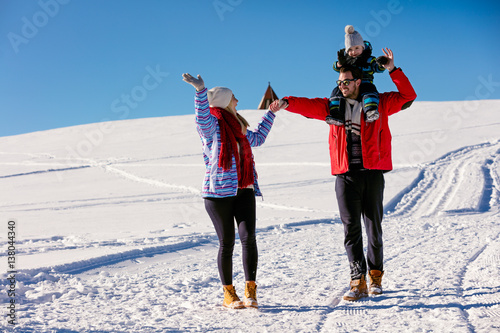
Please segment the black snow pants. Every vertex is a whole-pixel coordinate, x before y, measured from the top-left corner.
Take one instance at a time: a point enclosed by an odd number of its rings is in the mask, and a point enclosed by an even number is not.
[[[235,220],[238,228],[238,232],[242,248],[242,257],[244,270],[246,281],[255,281],[257,268],[258,255],[256,241],[256,207],[254,189],[239,189],[237,195],[233,197],[221,198],[205,198],[205,207],[214,225],[219,241],[219,250],[217,260],[220,278],[223,285],[232,285],[233,271],[232,259],[235,242],[235,228],[234,224]]]
[[[350,265],[351,273],[351,280],[359,279],[362,275],[366,275],[367,269],[383,271],[383,248],[382,229],[383,207],[384,177],[383,172],[378,170],[364,170],[362,171],[356,171],[337,176],[336,181],[336,193],[339,209],[341,219],[344,226],[344,243]],[[361,217],[363,218],[367,236],[367,259],[365,259],[363,248]]]

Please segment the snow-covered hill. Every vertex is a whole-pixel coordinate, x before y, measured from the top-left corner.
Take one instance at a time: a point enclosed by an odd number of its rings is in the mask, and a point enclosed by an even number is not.
[[[490,332],[500,330],[500,120],[500,101],[467,101],[463,102],[416,102],[411,108],[391,117],[395,169],[386,175],[384,234],[386,262],[384,281],[385,295],[351,303],[340,300],[349,283],[348,264],[343,245],[343,233],[334,193],[334,178],[330,174],[327,140],[328,125],[283,111],[279,113],[265,146],[253,149],[264,199],[257,199],[259,262],[258,281],[259,310],[228,311],[221,308],[222,294],[216,266],[217,239],[199,193],[204,170],[199,140],[192,115],[94,124],[0,138],[0,190],[2,260],[1,281],[3,291],[10,289],[7,271],[8,221],[16,221],[16,326],[8,325],[8,305],[11,299],[6,292],[0,293],[3,304],[0,328],[20,332],[174,332],[199,331],[286,332],[343,332],[364,331],[395,332]],[[235,248],[235,286],[242,293],[244,279],[241,267],[241,249]],[[263,111],[241,111],[252,125],[256,125]]]

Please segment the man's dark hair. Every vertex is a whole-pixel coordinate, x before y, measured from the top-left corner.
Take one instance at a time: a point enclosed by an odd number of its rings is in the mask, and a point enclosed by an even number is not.
[[[352,72],[351,73],[354,79],[362,79],[363,75],[362,71],[359,67],[349,66],[347,65],[342,67],[341,66],[340,73]]]

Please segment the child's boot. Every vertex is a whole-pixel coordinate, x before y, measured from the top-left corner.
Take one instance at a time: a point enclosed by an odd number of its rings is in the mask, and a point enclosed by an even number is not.
[[[331,97],[329,103],[329,113],[326,117],[325,121],[330,125],[343,126],[345,122],[345,114],[344,116],[345,108],[345,99],[341,97]]]
[[[378,94],[372,93],[368,93],[363,96],[363,109],[365,116],[366,123],[367,122],[371,122],[375,121],[379,118],[379,114],[378,109],[379,101]]]

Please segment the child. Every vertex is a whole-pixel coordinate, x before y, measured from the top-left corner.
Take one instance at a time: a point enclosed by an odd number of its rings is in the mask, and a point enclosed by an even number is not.
[[[376,59],[371,55],[372,49],[371,45],[368,41],[364,41],[360,34],[356,31],[352,25],[345,26],[345,49],[338,50],[338,61],[334,62],[333,69],[339,73],[341,67],[346,66],[354,66],[360,68],[363,73],[363,78],[360,87],[360,93],[362,100],[362,105],[366,122],[373,122],[379,118],[378,107],[379,98],[377,89],[373,83],[373,73],[382,73],[385,69],[382,65],[386,64],[387,59],[384,55]],[[344,116],[344,109],[341,105],[344,99],[338,85],[332,92],[330,99],[330,113],[326,118],[326,123],[341,126],[345,123]]]

